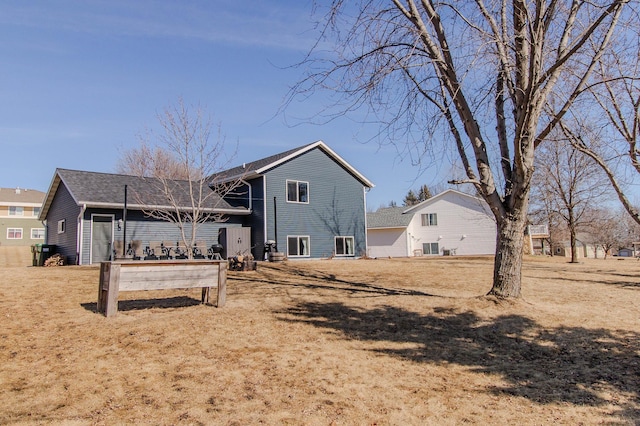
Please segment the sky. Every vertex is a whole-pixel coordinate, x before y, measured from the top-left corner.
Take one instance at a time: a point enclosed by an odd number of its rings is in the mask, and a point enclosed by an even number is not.
[[[320,96],[291,104],[282,112],[283,102],[290,88],[303,77],[302,70],[291,66],[302,61],[316,39],[311,2],[307,0],[269,0],[249,2],[213,1],[90,0],[24,1],[1,0],[0,7],[0,141],[4,160],[0,169],[0,187],[18,187],[47,192],[56,168],[112,173],[123,151],[139,146],[139,136],[158,125],[157,114],[182,98],[186,104],[202,106],[220,124],[230,150],[238,147],[234,166],[321,140],[376,185],[367,195],[368,208],[374,209],[393,200],[400,204],[409,189],[416,189],[423,184],[431,186],[441,185],[446,168],[421,171],[402,150],[368,141],[377,134],[378,125],[360,123],[355,117],[346,116],[322,125],[310,123],[306,117],[325,108],[328,101]]]

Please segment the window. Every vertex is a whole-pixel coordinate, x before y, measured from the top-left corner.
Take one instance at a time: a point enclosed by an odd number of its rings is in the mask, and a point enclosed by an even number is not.
[[[44,228],[31,228],[31,239],[44,239]]]
[[[422,222],[422,226],[437,226],[437,214],[435,213],[432,213],[428,214],[422,214],[421,216]]]
[[[34,207],[33,210],[33,216],[37,217],[37,215],[38,217],[41,211],[41,208],[39,207]]]
[[[297,257],[310,256],[310,248],[309,250],[310,242],[310,236],[287,236],[287,252],[288,256],[293,257]]]
[[[7,231],[7,239],[22,239],[22,235],[23,231],[22,228],[8,228]]]
[[[438,255],[439,253],[439,246],[437,242],[435,243],[423,243],[423,251],[424,255]]]
[[[350,236],[339,236],[335,238],[335,256],[354,256],[354,237]]]
[[[57,230],[58,234],[60,234],[65,233],[66,229],[66,226],[65,219],[64,219],[57,221]]]
[[[22,216],[24,215],[24,211],[23,207],[17,206],[10,206],[9,209],[9,216]]]
[[[287,180],[287,202],[304,203],[308,203],[308,182],[296,181],[291,181]]]

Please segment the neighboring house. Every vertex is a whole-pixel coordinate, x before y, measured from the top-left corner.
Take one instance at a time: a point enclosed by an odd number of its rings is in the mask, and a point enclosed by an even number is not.
[[[495,254],[496,240],[496,226],[493,216],[484,201],[476,197],[453,190],[447,190],[414,206],[382,208],[375,212],[367,214],[368,256],[373,257],[399,257],[437,255],[482,255]]]
[[[582,233],[577,235],[576,242],[576,250],[577,258],[605,258],[605,253],[602,246],[591,243],[587,243],[586,241],[590,241],[594,239],[588,234]],[[555,247],[554,254],[556,256],[561,256],[571,258],[571,240],[561,241],[560,245]]]
[[[0,245],[5,246],[29,246],[35,244],[43,243],[45,238],[43,225],[38,219],[42,204],[45,194],[40,191],[28,189],[14,188],[0,188]]]
[[[210,178],[214,186],[241,179],[244,185],[226,198],[215,198],[209,207],[210,211],[225,214],[225,222],[211,222],[200,225],[197,238],[206,248],[217,242],[229,247],[241,244],[246,251],[250,250],[257,259],[263,258],[266,240],[273,240],[279,251],[284,251],[289,258],[354,257],[364,254],[366,249],[365,191],[374,186],[357,171],[321,141],[310,144],[216,174]],[[166,204],[162,195],[155,192],[148,178],[121,175],[57,169],[51,184],[40,217],[45,221],[47,244],[56,245],[56,250],[65,256],[69,264],[91,264],[110,259],[115,246],[122,245],[125,228],[127,243],[136,241],[137,255],[147,246],[158,242],[180,241],[177,225],[144,216],[143,205]],[[127,205],[126,224],[122,223],[124,210],[124,189],[126,184],[129,194],[138,194],[138,200],[130,195]],[[228,256],[234,255],[235,247],[224,254]],[[181,202],[188,209],[188,199]]]
[[[235,199],[226,198],[232,205],[245,207],[252,211],[245,225],[251,227],[251,237],[254,247],[254,257],[261,258],[266,240],[275,242],[278,251],[284,252],[289,259],[302,258],[325,258],[329,257],[352,258],[366,254],[366,192],[374,186],[370,181],[321,141],[310,144],[240,166],[223,172],[213,177],[218,183],[241,178],[246,183],[244,191]]]

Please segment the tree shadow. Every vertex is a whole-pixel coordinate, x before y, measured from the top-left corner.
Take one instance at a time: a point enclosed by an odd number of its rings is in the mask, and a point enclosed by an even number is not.
[[[142,299],[122,300],[118,301],[118,312],[126,311],[143,310],[154,308],[164,309],[196,306],[202,304],[201,300],[186,296],[175,296],[177,297]],[[81,306],[87,310],[93,312],[97,312],[97,303],[82,303]]]
[[[492,387],[489,391],[498,395],[510,395],[523,397],[538,403],[564,402],[579,405],[599,406],[609,404],[616,405],[619,415],[634,419],[640,418],[640,378],[639,333],[577,327],[547,328],[524,316],[509,314],[489,320],[480,318],[473,312],[456,312],[450,309],[436,309],[432,314],[424,315],[390,306],[368,310],[356,309],[341,303],[304,303],[280,313],[283,321],[303,322],[322,328],[339,331],[345,338],[376,343],[376,352],[421,363],[450,363],[471,367],[474,371],[500,375],[508,385]],[[402,343],[402,349],[393,343]]]
[[[353,281],[338,278],[333,274],[313,270],[296,268],[294,265],[286,265],[280,264],[276,267],[265,264],[261,264],[260,269],[263,273],[259,275],[251,275],[244,274],[237,277],[230,274],[228,276],[228,280],[234,280],[284,286],[296,287],[320,290],[334,290],[349,294],[356,294],[373,297],[378,296],[400,296],[407,295],[414,296],[443,297],[437,295],[415,290],[387,287],[364,282]],[[283,275],[265,272],[265,271],[277,272]]]

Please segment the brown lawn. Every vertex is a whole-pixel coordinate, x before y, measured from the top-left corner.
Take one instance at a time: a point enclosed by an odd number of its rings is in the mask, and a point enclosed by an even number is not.
[[[0,254],[0,424],[289,424],[296,425],[553,424],[639,424],[640,415],[640,262],[633,260],[586,260],[577,265],[556,258],[528,258],[524,268],[523,300],[507,303],[481,296],[490,289],[493,262],[488,258],[451,258],[261,263],[256,272],[230,272],[226,307],[220,309],[199,304],[199,289],[122,293],[119,315],[108,319],[95,313],[99,269],[86,267],[32,268],[28,250],[23,257],[9,255],[5,248]]]

